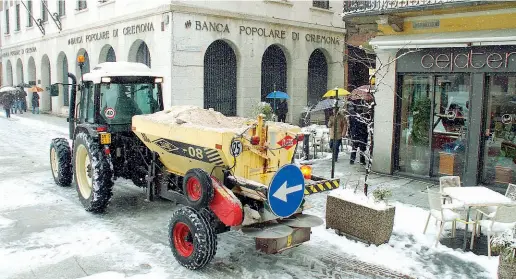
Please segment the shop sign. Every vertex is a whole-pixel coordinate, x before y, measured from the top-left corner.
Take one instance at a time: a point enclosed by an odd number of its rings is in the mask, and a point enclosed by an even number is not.
[[[12,51],[7,50],[3,51],[2,54],[2,58],[16,56],[20,55],[33,53],[37,51],[37,48],[35,47],[25,47],[27,48],[22,48],[11,50]]]
[[[440,26],[440,21],[438,20],[431,20],[429,21],[416,21],[412,22],[412,27],[417,30],[420,29],[428,29],[439,28]]]
[[[512,72],[516,71],[516,48],[511,46],[486,46],[484,47],[443,48],[439,49],[430,49],[402,52],[399,55],[396,68],[398,72],[508,72]]]
[[[289,39],[296,41],[303,39],[309,42],[322,44],[320,43],[335,45],[340,45],[340,38],[335,36],[328,36],[317,34],[307,33],[302,35],[298,32],[287,32],[286,30],[273,28],[267,28],[250,26],[240,25],[238,29],[238,34],[240,35],[264,37],[264,38]],[[194,21],[193,25],[191,20],[185,21],[185,28],[188,29],[193,27],[196,31],[201,31],[223,33],[231,33],[228,23],[222,23],[206,21]]]
[[[516,52],[505,52],[501,53],[495,52],[484,52],[471,50],[465,54],[464,52],[460,53],[454,52],[434,54],[426,54],[421,57],[421,66],[426,69],[436,68],[443,69],[448,69],[452,71],[455,69],[469,69],[467,68],[480,69],[486,67],[491,69],[508,68],[511,55],[516,54]]]
[[[120,29],[116,28],[111,30],[106,30],[100,31],[83,36],[75,36],[68,39],[68,45],[82,44],[84,42],[88,43],[89,42],[99,41],[119,37],[119,30]],[[134,24],[123,28],[121,33],[125,36],[155,31],[154,27],[152,22],[146,22],[148,23]]]

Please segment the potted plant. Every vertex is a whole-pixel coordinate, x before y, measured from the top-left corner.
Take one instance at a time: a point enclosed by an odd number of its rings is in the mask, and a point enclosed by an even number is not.
[[[414,173],[419,174],[427,174],[429,162],[428,148],[430,140],[429,135],[430,127],[431,101],[429,98],[420,98],[414,103],[413,110],[413,126],[411,136],[414,151],[412,160],[411,161],[411,167]]]
[[[253,109],[253,118],[256,118],[258,115],[263,114],[264,116],[264,120],[267,121],[272,121],[276,118],[275,117],[272,107],[269,103],[265,102],[259,102]]]
[[[491,248],[493,253],[499,254],[498,279],[511,279],[516,278],[516,240],[512,231],[508,231],[500,236],[493,237],[491,241]]]
[[[392,233],[394,223],[395,207],[388,204],[388,200],[392,195],[391,191],[385,188],[377,188],[372,193],[374,197],[369,197],[363,194],[358,194],[354,191],[350,189],[344,189],[333,192],[328,197],[326,211],[326,228],[334,229],[337,233],[370,244],[380,245],[388,242]]]

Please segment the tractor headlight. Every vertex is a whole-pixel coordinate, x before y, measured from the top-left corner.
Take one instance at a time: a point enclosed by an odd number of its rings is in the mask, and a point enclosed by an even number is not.
[[[111,78],[109,77],[102,77],[101,80],[102,83],[111,83]]]
[[[163,83],[163,78],[161,77],[157,77],[159,78],[155,78],[155,83]]]

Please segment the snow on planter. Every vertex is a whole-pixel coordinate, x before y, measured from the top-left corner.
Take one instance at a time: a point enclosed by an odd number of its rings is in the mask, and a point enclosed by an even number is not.
[[[326,210],[326,228],[335,229],[338,234],[342,234],[370,244],[380,245],[388,242],[392,233],[394,222],[395,210],[395,206],[388,206],[384,203],[376,203],[371,199],[363,195],[357,195],[351,190],[337,190],[328,195]]]

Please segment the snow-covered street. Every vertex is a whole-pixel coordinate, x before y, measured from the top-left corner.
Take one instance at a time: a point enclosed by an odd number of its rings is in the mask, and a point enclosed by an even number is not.
[[[85,278],[92,279],[115,278],[312,278],[404,278],[460,278],[495,278],[498,258],[477,255],[441,245],[434,248],[436,229],[432,222],[426,235],[422,234],[428,210],[397,202],[394,231],[389,244],[378,246],[369,246],[339,236],[322,226],[313,229],[311,241],[277,255],[266,255],[256,251],[253,239],[235,231],[219,235],[217,253],[214,260],[203,271],[189,271],[178,264],[171,253],[167,238],[167,225],[175,204],[163,200],[150,203],[144,201],[145,195],[141,189],[125,182],[117,181],[113,198],[106,214],[94,215],[85,211],[79,201],[75,187],[61,188],[54,183],[49,165],[49,145],[52,138],[68,136],[66,119],[43,115],[15,115],[10,120],[0,115],[0,158],[2,158],[0,188],[0,278]],[[309,201],[314,207],[307,212],[324,218],[327,192],[310,196]],[[325,176],[329,174],[328,161],[316,162],[315,171],[323,171]],[[347,173],[336,171],[343,177]]]

